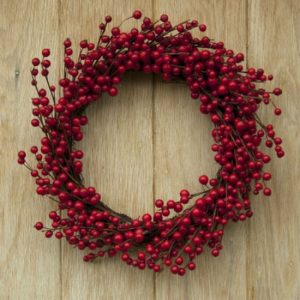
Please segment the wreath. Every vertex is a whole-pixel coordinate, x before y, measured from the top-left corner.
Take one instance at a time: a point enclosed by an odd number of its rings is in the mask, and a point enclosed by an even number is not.
[[[190,19],[173,27],[167,15],[163,14],[158,21],[153,22],[149,17],[144,17],[140,29],[133,28],[128,32],[121,31],[120,26],[111,28],[111,33],[107,35],[108,25],[113,19],[107,15],[104,22],[99,25],[99,37],[96,44],[82,39],[78,56],[73,56],[71,39],[64,40],[64,76],[58,81],[62,96],[58,98],[56,86],[49,83],[50,49],[42,49],[42,59],[32,58],[32,84],[38,95],[32,99],[34,117],[31,121],[32,126],[40,128],[43,134],[39,148],[33,145],[30,149],[36,160],[36,167],[29,165],[24,151],[18,152],[18,162],[28,168],[37,185],[36,194],[50,198],[57,203],[57,209],[49,212],[51,223],[48,228],[41,222],[35,223],[35,228],[44,232],[47,238],[54,236],[59,239],[64,239],[71,245],[81,250],[88,249],[83,261],[92,261],[99,257],[118,255],[128,265],[142,269],[149,268],[158,273],[165,265],[173,274],[184,275],[187,269],[192,270],[196,268],[194,259],[206,249],[210,249],[212,256],[218,256],[221,250],[224,230],[229,221],[244,221],[253,215],[249,198],[251,193],[256,195],[261,192],[266,196],[271,196],[271,189],[266,185],[272,174],[263,170],[272,158],[261,150],[262,143],[270,148],[274,147],[279,158],[284,156],[281,138],[277,136],[271,124],[264,125],[257,113],[262,104],[273,105],[275,115],[281,115],[281,110],[273,103],[273,97],[282,94],[280,87],[268,92],[258,85],[274,78],[265,74],[264,69],[244,68],[241,63],[244,59],[244,55],[225,48],[223,42],[216,42],[207,36],[195,37],[190,30],[197,29],[204,33],[206,26]],[[211,147],[219,169],[214,179],[203,175],[199,177],[199,192],[192,193],[185,189],[181,190],[177,201],[155,200],[156,213],[145,213],[139,218],[133,218],[112,209],[104,203],[95,188],[84,186],[82,176],[84,152],[76,147],[76,142],[83,140],[83,126],[87,125],[89,119],[84,113],[86,108],[106,93],[116,97],[123,75],[129,71],[160,74],[165,81],[185,81],[192,98],[200,101],[200,112],[208,116],[213,124],[212,136],[214,141]],[[137,9],[128,19],[141,19],[142,13]],[[37,77],[44,77],[46,89],[38,87]]]

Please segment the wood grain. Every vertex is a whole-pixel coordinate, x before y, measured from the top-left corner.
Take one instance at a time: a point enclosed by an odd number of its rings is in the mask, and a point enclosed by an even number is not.
[[[156,134],[155,153],[155,196],[167,199],[178,198],[179,191],[183,188],[187,188],[193,193],[199,191],[198,177],[203,174],[215,175],[218,166],[214,163],[210,147],[213,142],[210,133],[212,128],[209,118],[199,113],[199,102],[191,100],[186,85],[176,86],[172,84],[155,83],[155,130]],[[212,257],[209,252],[198,258],[197,270],[183,278],[171,276],[166,272],[157,275],[156,286],[156,295],[157,299],[202,299],[246,299],[246,271],[245,267],[246,249],[246,241],[245,224],[238,224],[239,226],[231,225],[224,237],[224,250],[219,259]],[[246,51],[246,1],[198,1],[190,1],[190,5],[176,1],[157,1],[155,8],[155,18],[159,17],[162,11],[170,12],[170,17],[174,24],[183,20],[196,18],[202,23],[209,24],[206,34],[213,37],[217,40],[225,40],[228,47],[242,52]],[[230,31],[236,24],[240,24],[233,36]],[[179,10],[181,14],[174,14],[174,7]]]
[[[46,240],[32,228],[36,220],[46,220],[48,212],[54,208],[53,204],[35,195],[35,185],[32,179],[16,163],[16,157],[18,149],[32,145],[38,141],[40,136],[39,130],[35,130],[30,126],[31,114],[31,100],[34,90],[30,84],[30,71],[32,57],[39,54],[43,47],[51,47],[54,56],[58,55],[58,39],[53,33],[59,31],[58,5],[56,1],[5,1],[1,3],[0,32],[1,39],[0,54],[0,100],[1,104],[0,115],[1,164],[0,179],[1,184],[0,229],[1,242],[0,259],[0,299],[59,299],[61,283],[60,247],[59,242]],[[58,61],[54,61],[51,78],[58,78]]]
[[[299,249],[300,245],[299,234],[300,223],[299,218],[299,199],[300,187],[298,183],[299,177],[299,151],[300,147],[299,118],[300,105],[299,101],[300,79],[300,58],[299,54],[300,48],[300,1],[272,1],[268,3],[259,0],[249,1],[249,21],[248,34],[249,38],[248,59],[250,65],[263,66],[268,73],[272,72],[276,80],[276,84],[280,85],[284,91],[283,95],[275,102],[282,107],[284,114],[282,118],[277,118],[269,112],[272,108],[263,108],[262,118],[273,124],[278,135],[284,137],[284,147],[287,154],[284,160],[278,161],[273,154],[274,162],[270,165],[269,169],[273,175],[271,186],[274,195],[268,200],[259,197],[255,202],[255,219],[251,220],[247,229],[247,282],[249,299],[300,299],[300,253]]]
[[[153,211],[153,192],[152,115],[152,78],[135,74],[126,78],[120,87],[120,94],[116,98],[104,97],[88,110],[89,122],[92,126],[87,127],[85,140],[82,144],[83,149],[88,149],[84,162],[85,166],[84,178],[88,178],[86,183],[96,187],[102,194],[104,201],[116,209],[137,217],[147,210]],[[154,299],[154,275],[150,272],[145,272],[143,280],[139,280],[141,275],[139,271],[128,267],[118,260],[106,259],[93,264],[85,264],[82,260],[82,254],[67,245],[63,245],[62,260],[62,286],[68,287],[62,290],[63,299],[100,299],[121,299],[127,289],[135,292],[135,298]],[[131,14],[134,9],[138,5],[138,1],[132,1],[130,5],[126,5],[124,1],[87,1],[77,1],[75,7],[73,1],[63,1],[61,7],[61,28],[62,36],[68,36],[78,42],[82,39],[87,38],[96,41],[98,34],[98,29],[97,25],[105,15],[109,14],[113,15],[113,24],[119,24],[124,19]],[[140,8],[151,13],[151,3],[146,3]],[[77,20],[75,25],[73,19]]]
[[[0,299],[175,299],[292,300],[300,299],[300,258],[299,183],[299,122],[300,104],[297,96],[300,88],[300,3],[296,0],[210,0],[170,1],[75,0],[26,0],[20,1],[2,0],[0,12],[0,131],[0,219]],[[68,36],[76,43],[83,38],[96,39],[97,25],[105,15],[112,14],[114,24],[118,24],[136,8],[140,8],[150,17],[158,18],[161,13],[167,13],[174,24],[188,18],[196,19],[208,25],[207,35],[224,41],[227,47],[246,53],[248,66],[262,67],[275,75],[274,84],[282,87],[284,94],[278,101],[284,113],[282,118],[275,119],[271,112],[272,108],[266,107],[261,115],[263,119],[275,124],[278,134],[284,137],[284,144],[287,156],[281,161],[276,160],[269,166],[273,176],[271,184],[273,195],[268,199],[258,197],[254,199],[255,217],[244,224],[230,225],[224,238],[224,251],[217,260],[207,253],[198,258],[198,269],[184,278],[177,278],[166,272],[154,275],[149,271],[142,272],[129,268],[117,259],[104,259],[96,263],[86,264],[82,262],[82,253],[56,240],[46,240],[31,228],[36,220],[46,220],[52,204],[34,195],[34,186],[25,171],[15,164],[17,149],[31,146],[39,137],[38,132],[29,126],[31,115],[30,101],[33,91],[29,83],[30,59],[44,47],[51,47],[54,58],[51,78],[56,79],[61,74],[62,40]],[[216,169],[210,149],[211,142],[209,120],[198,112],[198,102],[191,100],[186,86],[163,83],[160,78],[134,74],[126,76],[122,85],[120,95],[114,99],[105,97],[90,107],[88,113],[90,126],[86,127],[83,145],[86,155],[84,162],[86,183],[95,186],[102,194],[106,202],[114,208],[136,217],[147,211],[153,211],[154,198],[176,199],[181,188],[188,188],[193,192],[199,189],[197,178],[201,173],[214,174]]]

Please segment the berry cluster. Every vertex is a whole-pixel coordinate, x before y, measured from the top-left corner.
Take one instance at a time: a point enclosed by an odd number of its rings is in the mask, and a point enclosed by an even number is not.
[[[245,68],[241,65],[244,55],[225,48],[223,42],[215,42],[206,36],[194,37],[190,30],[206,31],[206,26],[190,19],[173,27],[167,15],[163,14],[157,22],[145,17],[142,21],[140,29],[134,28],[124,33],[119,26],[113,27],[107,35],[108,25],[113,19],[107,15],[104,22],[99,25],[99,37],[97,43],[81,40],[79,56],[74,56],[70,39],[64,40],[64,77],[58,81],[62,97],[57,99],[56,87],[49,83],[50,49],[43,49],[41,58],[32,59],[32,83],[38,95],[32,99],[34,117],[31,122],[32,126],[41,128],[43,135],[39,147],[32,145],[31,152],[36,160],[35,168],[28,164],[25,151],[18,152],[18,161],[29,169],[36,182],[36,193],[57,202],[57,210],[48,213],[52,223],[49,228],[37,221],[35,229],[44,231],[46,237],[64,238],[67,242],[81,250],[88,249],[89,253],[84,256],[84,261],[91,261],[98,257],[119,255],[126,264],[142,269],[149,268],[156,272],[167,266],[172,273],[182,276],[189,270],[196,269],[194,259],[209,247],[213,256],[218,256],[222,248],[222,239],[225,227],[229,221],[242,221],[252,216],[250,193],[257,194],[261,192],[268,197],[272,191],[266,184],[272,175],[264,170],[264,166],[270,162],[270,156],[259,149],[263,141],[267,147],[274,147],[278,157],[283,157],[282,140],[277,136],[271,124],[264,125],[256,113],[262,104],[273,104],[275,114],[280,116],[281,110],[275,106],[272,98],[281,94],[281,90],[277,88],[270,92],[257,85],[273,79],[272,75],[266,75],[263,69]],[[101,196],[94,187],[84,187],[81,174],[83,169],[82,159],[84,152],[76,148],[76,142],[83,139],[83,127],[89,122],[83,111],[107,92],[111,96],[116,96],[123,76],[128,71],[160,74],[165,81],[181,80],[186,82],[192,98],[199,101],[200,112],[209,116],[213,125],[212,135],[214,142],[211,148],[219,168],[215,178],[208,178],[205,174],[199,177],[201,192],[191,193],[185,189],[181,190],[178,199],[165,201],[159,199],[155,201],[156,210],[154,214],[147,213],[135,219],[114,211],[101,201]],[[47,89],[38,87],[37,78],[44,77]],[[141,19],[142,13],[137,10],[128,18]]]

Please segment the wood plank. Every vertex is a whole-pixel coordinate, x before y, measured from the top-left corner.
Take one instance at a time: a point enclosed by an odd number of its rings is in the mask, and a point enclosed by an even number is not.
[[[300,299],[300,241],[297,229],[300,227],[298,198],[300,187],[297,181],[299,177],[299,119],[300,105],[297,97],[300,86],[299,54],[300,28],[300,2],[293,0],[190,1],[186,2],[157,0],[149,1],[83,1],[34,0],[18,1],[13,0],[1,2],[0,19],[0,99],[2,106],[0,113],[0,180],[1,184],[0,203],[0,299],[206,299],[281,299]],[[96,39],[97,25],[106,14],[111,14],[118,23],[138,8],[158,18],[161,13],[168,13],[173,22],[195,17],[208,25],[207,35],[223,41],[235,50],[245,52],[248,43],[248,65],[264,68],[274,74],[274,84],[282,87],[285,93],[277,100],[283,110],[283,118],[275,118],[268,107],[264,107],[261,117],[276,126],[279,135],[283,136],[286,157],[279,162],[275,157],[268,169],[274,174],[270,186],[273,190],[272,198],[253,198],[255,217],[244,224],[230,225],[224,237],[224,250],[217,260],[207,253],[197,259],[197,270],[182,278],[175,277],[166,270],[155,276],[149,271],[142,272],[129,268],[117,259],[104,259],[96,263],[86,264],[82,262],[83,253],[63,243],[60,253],[60,242],[54,239],[46,240],[32,228],[36,220],[46,221],[48,213],[55,205],[35,195],[35,187],[27,172],[15,163],[18,148],[28,149],[41,135],[30,126],[31,112],[30,98],[35,94],[30,84],[29,68],[32,56],[38,55],[43,47],[50,47],[54,57],[51,77],[56,79],[61,71],[62,41],[68,36],[77,42],[84,37]],[[88,110],[90,121],[82,147],[86,149],[85,170],[86,183],[97,187],[109,205],[133,216],[152,210],[153,198],[171,199],[177,197],[181,188],[198,191],[197,177],[203,173],[214,174],[216,169],[211,151],[210,120],[198,112],[198,103],[190,99],[188,89],[183,85],[167,84],[156,78],[153,91],[152,77],[131,73],[125,79],[119,96],[113,99],[105,97]],[[123,27],[129,28],[130,22]]]
[[[102,194],[104,201],[115,209],[136,217],[147,211],[153,211],[153,194],[152,190],[153,174],[152,131],[152,77],[139,74],[127,75],[116,98],[105,97],[88,109],[89,123],[85,131],[86,135],[82,145],[86,152],[84,173],[86,178],[86,183],[96,187]],[[142,272],[129,267],[117,258],[110,259],[106,257],[98,262],[87,264],[82,261],[83,253],[73,249],[69,245],[63,244],[62,266],[63,270],[63,299],[122,299],[154,299],[154,277],[151,271]],[[130,5],[122,1],[88,1],[75,1],[63,1],[61,8],[61,38],[68,36],[77,42],[81,39],[90,38],[95,41],[98,35],[98,23],[108,14],[113,16],[112,24],[117,25],[125,18],[131,15],[135,8],[139,7],[152,16],[151,2],[138,3],[140,1],[131,1]],[[136,22],[131,20],[121,28],[128,28],[133,25],[137,26]]]
[[[299,125],[299,118],[300,106],[299,99],[300,79],[299,58],[300,42],[300,2],[291,0],[283,1],[256,1],[249,1],[249,65],[264,68],[266,72],[274,74],[274,79],[270,87],[279,86],[283,89],[283,96],[275,98],[275,102],[283,109],[282,117],[278,118],[272,114],[273,107],[263,107],[261,117],[268,122],[274,124],[276,133],[283,138],[286,157],[279,161],[271,150],[273,160],[268,168],[273,175],[270,186],[273,191],[271,199],[260,198],[255,201],[255,219],[252,220],[248,234],[247,271],[248,299],[300,299],[300,253],[299,230],[300,226],[299,215],[300,206],[299,201],[300,186],[298,182],[299,178],[299,150],[300,146]]]
[[[193,192],[201,191],[198,181],[199,174],[215,175],[217,169],[210,147],[212,143],[212,139],[210,135],[211,126],[209,118],[199,113],[199,102],[191,99],[188,90],[185,85],[168,84],[155,81],[155,88],[155,198],[178,199],[179,190],[186,188]],[[208,252],[197,259],[197,270],[190,272],[183,278],[172,276],[168,270],[156,276],[156,299],[245,299],[246,295],[245,276],[245,260],[246,254],[245,241],[245,224],[232,225],[226,231],[224,238],[224,249],[219,258],[213,258]],[[161,13],[167,13],[174,25],[186,19],[198,19],[200,23],[206,23],[209,29],[204,33],[217,40],[223,40],[227,46],[237,51],[246,52],[246,1],[194,1],[184,2],[155,0],[155,19],[159,18]]]
[[[0,299],[60,299],[60,243],[56,240],[46,240],[42,233],[36,232],[33,226],[37,220],[48,221],[48,212],[55,206],[46,199],[38,197],[35,192],[35,183],[26,169],[17,165],[16,160],[18,148],[29,150],[32,144],[39,143],[40,134],[39,130],[31,128],[30,122],[32,117],[31,97],[35,97],[35,89],[30,85],[31,78],[30,73],[32,56],[39,56],[43,47],[51,47],[53,54],[57,55],[58,7],[58,1],[2,1],[0,13],[0,60],[1,64],[0,81],[0,100],[1,104],[0,117],[1,162],[0,173],[1,190],[0,203],[0,232],[1,240],[0,263]],[[52,68],[53,76],[57,75],[57,60]]]

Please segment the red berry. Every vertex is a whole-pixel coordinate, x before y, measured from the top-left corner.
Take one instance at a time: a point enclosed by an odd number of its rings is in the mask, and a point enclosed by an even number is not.
[[[72,44],[70,39],[66,39],[64,42],[65,49],[66,48],[72,47],[71,46]]]
[[[135,10],[132,15],[134,19],[135,18],[136,19],[140,19],[142,15],[142,12],[139,10]]]
[[[55,233],[55,236],[57,239],[61,239],[63,236],[63,234],[59,231]]]
[[[281,111],[282,112],[280,108],[275,108],[274,112],[276,116],[277,114],[277,116],[281,115]]]
[[[228,92],[227,88],[225,87],[227,86],[221,85],[218,87],[218,94],[221,95],[226,95]]]
[[[117,88],[113,87],[112,86],[109,90],[109,92],[108,92],[110,96],[115,96],[119,93],[118,92]]]
[[[199,24],[199,28],[201,32],[205,32],[207,27],[206,26],[205,24],[201,24],[200,26]]]
[[[34,227],[38,230],[44,229],[42,228],[44,227],[42,222],[37,222]]]
[[[188,264],[188,268],[191,270],[195,270],[196,266],[195,263],[191,262],[189,263]]]
[[[116,27],[112,28],[111,32],[113,36],[118,36],[120,33],[120,28],[119,27]]]
[[[46,48],[42,50],[42,54],[44,57],[48,57],[50,54],[50,49],[46,49]]]
[[[45,233],[45,237],[47,238],[51,238],[53,234],[53,231],[49,230],[48,229]]]
[[[203,185],[207,185],[208,181],[208,177],[205,175],[203,175],[199,177],[199,182]]]
[[[178,266],[175,265],[171,267],[171,272],[174,274],[178,273],[179,269]]]
[[[80,47],[83,49],[87,47],[87,40],[82,40],[80,43]]]
[[[282,94],[282,90],[279,88],[275,88],[273,91],[273,93],[277,96],[281,95]]]
[[[34,66],[38,66],[40,64],[40,60],[37,58],[33,58],[32,61],[32,65]]]
[[[163,14],[160,16],[160,20],[163,22],[167,22],[168,20],[168,15],[164,14]]]
[[[263,179],[268,181],[269,180],[271,179],[271,174],[267,172],[266,171],[263,175]]]
[[[263,192],[265,196],[270,196],[272,191],[270,190],[272,189],[265,187],[267,188],[264,188]]]
[[[39,120],[37,119],[32,119],[31,124],[33,125],[31,126],[38,127],[39,125]]]
[[[18,152],[18,157],[22,159],[23,159],[27,156],[26,155],[25,151],[22,150]]]
[[[112,21],[112,17],[109,15],[105,17],[105,21],[106,23],[110,23]]]
[[[164,203],[163,200],[159,199],[155,201],[155,206],[158,208],[162,208]]]

